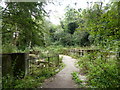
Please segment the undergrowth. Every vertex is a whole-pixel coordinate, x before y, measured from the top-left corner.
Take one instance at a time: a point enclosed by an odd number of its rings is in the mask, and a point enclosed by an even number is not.
[[[112,58],[102,57],[103,54],[98,52],[95,53],[87,54],[82,57],[79,58],[78,63],[79,66],[82,72],[86,74],[88,78],[89,79],[87,83],[89,83],[87,84],[93,88],[119,88],[120,86],[120,76],[118,74],[118,66],[117,62],[118,62],[116,58]]]
[[[27,75],[23,78],[22,79],[18,78],[20,79],[15,79],[9,75],[7,75],[7,76],[2,78],[2,87],[3,89],[8,88],[36,88],[41,86],[45,79],[46,79],[53,76],[57,73],[64,68],[65,65],[61,62],[60,61],[59,67],[49,67],[41,68],[33,67],[32,73],[31,73]],[[62,58],[59,59],[62,60]]]
[[[81,83],[84,81],[80,80],[80,79],[78,75],[79,75],[78,72],[72,72],[71,75],[72,73],[72,78],[75,82],[75,83],[79,85],[80,89],[81,88],[85,86]]]
[[[10,77],[9,75],[3,78],[3,83],[4,83],[2,87],[5,88],[33,88],[40,87],[44,81],[46,79],[54,75],[60,71],[60,70],[65,66],[62,64],[60,64],[64,66],[62,66],[61,67],[58,71],[57,69],[59,68],[56,67],[53,68],[53,67],[46,68],[40,69],[39,68],[34,71],[29,75],[26,76],[22,79],[18,79],[14,80],[16,79]]]

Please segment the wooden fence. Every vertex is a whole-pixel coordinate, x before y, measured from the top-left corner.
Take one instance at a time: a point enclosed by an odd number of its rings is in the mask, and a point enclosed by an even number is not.
[[[39,69],[39,66],[43,68],[46,67],[55,67],[59,66],[60,61],[59,56],[58,54],[53,56],[47,56],[43,58],[38,57],[34,58],[30,58],[29,53],[12,53],[8,54],[0,54],[0,56],[2,63],[2,76],[4,76],[8,74],[9,74],[14,77],[22,76],[21,75],[21,71],[23,75],[24,78],[25,74],[26,76],[28,72],[30,72],[32,65],[36,65]],[[108,52],[97,50],[87,50],[79,49],[81,50],[75,49],[69,49],[71,50],[66,50],[64,54],[76,54],[81,57],[82,56],[86,54],[84,53],[92,53],[98,51],[102,52],[104,57],[105,53],[109,58],[112,54],[113,55],[118,58],[116,59],[119,60],[120,60],[120,52]]]
[[[65,51],[67,55],[71,54],[70,55],[74,54],[80,56],[80,57],[85,55],[87,52],[87,54],[91,53],[98,52],[102,53],[102,56],[105,56],[109,58],[112,56],[113,56],[120,60],[120,52],[115,52],[111,51],[107,52],[109,51],[105,51],[97,49],[69,49],[71,50],[67,50]]]
[[[45,65],[46,68],[47,66],[50,67],[55,66],[55,67],[59,66],[59,56],[58,54],[53,56],[49,56],[42,58],[38,57],[34,58],[30,58],[29,53],[10,53],[8,54],[0,54],[0,56],[2,64],[2,77],[3,77],[9,74],[11,77],[19,78],[20,77],[22,78],[26,75],[30,72],[31,68],[32,65],[41,66],[42,66],[43,69]],[[54,60],[52,59],[53,57],[54,59]],[[21,76],[22,74],[22,77]]]
[[[29,73],[33,72],[32,71],[33,66],[36,66],[38,68],[53,67],[58,67],[60,62],[59,55],[60,54],[55,54],[57,55],[43,57],[41,58],[42,57],[34,58],[30,58],[29,61]]]
[[[69,49],[71,50],[67,50],[67,54],[76,54],[80,56],[82,56],[86,54],[87,53],[92,53],[100,50],[96,49],[93,49],[95,50],[89,49],[90,50],[80,49]]]

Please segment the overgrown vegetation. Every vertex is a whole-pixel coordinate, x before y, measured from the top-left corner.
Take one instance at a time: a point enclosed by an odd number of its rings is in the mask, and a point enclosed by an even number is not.
[[[62,53],[63,54],[68,54],[67,50],[72,48],[81,49],[82,46],[84,50],[85,48],[90,49],[92,46],[92,49],[98,48],[101,51],[93,53],[84,55],[84,56],[79,58],[80,55],[71,55],[79,59],[78,64],[82,70],[88,77],[89,78],[88,82],[88,86],[90,86],[93,88],[112,88],[116,87],[119,88],[120,86],[120,71],[119,73],[120,65],[120,25],[120,1],[116,2],[112,2],[105,5],[104,6],[102,2],[96,2],[92,4],[88,3],[89,8],[83,9],[79,8],[79,9],[72,8],[71,6],[67,6],[65,10],[65,18],[61,19],[60,24],[61,25],[54,25],[50,22],[44,18],[48,15],[44,8],[45,3],[41,2],[6,2],[6,7],[2,7],[2,42],[3,46],[2,48],[3,52],[1,53],[8,53],[23,52],[27,53],[31,50],[35,50],[41,52],[39,56],[42,57],[49,56]],[[21,80],[15,80],[14,82],[15,86],[10,86],[13,82],[9,77],[6,79],[4,88],[5,87],[12,87],[16,88],[31,87],[35,87],[39,84],[44,81],[44,79],[49,77],[55,74],[55,71],[54,73],[55,68],[46,68],[39,70],[35,70],[34,75],[28,76]],[[76,73],[72,73],[75,80],[77,80],[77,78]],[[115,54],[108,56],[109,52],[113,52],[117,54]],[[112,56],[116,57],[117,55],[117,58],[113,58]],[[10,80],[8,84],[7,80]],[[75,82],[80,82],[79,80]]]
[[[51,27],[54,32],[49,32],[54,36],[50,37],[52,39],[51,44],[57,45],[70,46],[77,46],[82,47],[94,45],[99,47],[102,48],[109,50],[118,50],[119,46],[118,46],[120,34],[119,35],[120,29],[119,25],[120,27],[119,18],[120,18],[119,13],[119,9],[118,9],[120,6],[119,4],[120,2],[114,2],[107,4],[104,7],[102,2],[97,3],[97,2],[92,5],[89,2],[89,8],[85,9],[79,9],[77,10],[71,7],[70,6],[66,7],[65,18],[61,20],[61,28],[58,24],[58,26],[51,26]],[[49,24],[51,24],[50,22]]]
[[[37,46],[32,48],[34,49],[32,50],[39,51],[39,53],[38,57],[41,59],[46,59],[44,60],[48,61],[48,58],[45,57],[52,56],[54,57],[50,58],[50,63],[53,65],[51,66],[42,67],[37,64],[31,62],[29,65],[32,67],[29,68],[29,72],[22,80],[21,78],[17,79],[16,79],[13,77],[9,75],[2,78],[2,80],[3,86],[1,86],[5,89],[6,88],[33,88],[40,87],[44,81],[46,79],[54,75],[60,71],[60,70],[64,68],[65,65],[62,62],[62,57],[59,57],[59,61],[59,66],[56,66],[56,62],[57,64],[58,62],[55,61],[58,61],[58,56],[56,59],[56,54],[57,56],[60,52],[60,46],[56,47],[56,49],[53,47],[52,49],[51,46],[46,48],[41,48]],[[23,52],[28,52],[31,50],[29,49],[25,51],[20,51]],[[15,49],[16,50],[12,52],[19,52]],[[14,50],[12,49],[10,48],[10,50]]]
[[[119,68],[120,46],[119,48],[120,40],[119,41],[120,34],[117,32],[120,32],[120,24],[118,23],[119,17],[119,12],[118,8],[120,7],[120,2],[113,2],[115,3],[108,4],[104,7],[103,8],[102,3],[97,3],[92,6],[88,9],[84,9],[82,13],[82,15],[84,22],[79,24],[80,25],[78,29],[76,30],[80,30],[89,32],[91,39],[93,39],[92,44],[99,47],[99,50],[100,51],[89,54],[87,54],[80,58],[79,57],[81,56],[73,54],[74,57],[79,58],[78,65],[79,65],[81,70],[86,74],[89,79],[88,82],[87,81],[89,87],[94,88],[119,88],[120,86],[120,75]],[[110,54],[110,52],[113,52],[113,54]],[[82,44],[84,44],[83,42]]]
[[[13,46],[18,48],[19,49],[23,50],[27,47],[32,47],[36,45],[40,45],[43,46],[44,44],[44,39],[43,41],[44,34],[43,36],[44,30],[44,24],[43,20],[44,22],[44,17],[46,14],[43,8],[44,4],[45,3],[39,2],[6,2],[6,7],[3,8],[2,17],[2,26],[3,24],[2,31],[2,43],[4,44],[8,44],[8,43],[13,45]]]
[[[26,76],[22,79],[15,79],[11,77],[8,75],[7,77],[3,77],[3,83],[2,81],[3,85],[2,87],[5,89],[6,88],[36,88],[41,86],[45,79],[50,77],[54,75],[59,72],[62,68],[62,66],[58,71],[57,69],[59,68],[55,67],[54,68],[52,67],[45,68],[39,69],[41,68],[34,67],[34,70],[31,75],[28,75]]]
[[[80,74],[78,72],[74,72],[70,74],[72,74],[72,77],[76,84],[77,83],[81,89],[83,87],[85,86],[81,83],[84,81],[80,80],[80,79],[78,75]]]
[[[89,80],[87,82],[87,86],[91,87],[92,88],[119,88],[120,86],[120,82],[119,84],[120,79],[119,72],[119,67],[117,62],[118,62],[116,58],[111,56],[111,58],[109,58],[106,56],[104,56],[105,54],[98,52],[94,52],[96,53],[87,54],[82,57],[81,56],[78,60],[78,64],[81,70],[81,72],[85,74]]]
[[[86,85],[83,86],[83,88],[119,88],[120,86],[120,84],[119,80],[120,82],[119,69],[119,60],[118,62],[119,58],[115,55],[118,53],[110,52],[112,53],[108,52],[104,52],[99,50],[100,51],[96,51],[92,53],[85,53],[83,54],[85,55],[81,56],[77,53],[71,52],[73,53],[69,53],[70,57],[71,55],[72,57],[77,59],[77,64],[76,62],[78,69],[79,67],[80,71],[79,73],[80,73],[87,77],[89,79],[86,81]],[[76,73],[78,74],[74,73],[72,73],[73,77],[74,75],[75,82],[79,81],[78,79],[77,81],[77,76],[80,74]],[[77,84],[81,86],[81,83],[79,83]]]

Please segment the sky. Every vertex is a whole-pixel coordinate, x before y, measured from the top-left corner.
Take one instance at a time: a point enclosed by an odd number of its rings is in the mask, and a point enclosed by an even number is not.
[[[83,9],[87,8],[88,7],[89,7],[87,3],[88,2],[100,2],[100,1],[104,2],[105,5],[108,1],[109,3],[109,0],[53,0],[54,2],[54,4],[48,4],[45,8],[47,12],[50,12],[49,16],[50,14],[50,17],[46,19],[50,20],[53,24],[57,25],[60,24],[60,19],[58,18],[64,18],[65,10],[66,6],[70,5],[72,7],[76,9],[82,8]],[[74,4],[77,3],[76,5]]]

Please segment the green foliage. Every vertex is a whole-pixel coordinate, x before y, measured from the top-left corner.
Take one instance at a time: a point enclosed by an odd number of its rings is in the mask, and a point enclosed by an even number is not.
[[[120,0],[119,2],[115,2],[108,4],[105,6],[100,2],[101,3],[96,3],[89,8],[82,10],[75,10],[75,9],[68,6],[66,9],[65,18],[62,20],[61,18],[61,26],[56,26],[44,20],[44,16],[45,12],[43,8],[43,3],[36,3],[38,2],[30,3],[8,2],[6,2],[7,8],[3,8],[3,23],[2,34],[3,52],[8,53],[21,51],[19,52],[26,51],[30,51],[25,47],[35,47],[35,50],[41,51],[40,57],[44,57],[48,55],[50,52],[50,56],[56,54],[60,53],[67,54],[67,50],[70,49],[70,46],[74,47],[75,46],[86,46],[95,45],[101,49],[110,52],[108,51],[113,51],[120,52],[120,21],[119,23],[120,15]],[[119,60],[115,58],[108,58],[106,53],[96,52],[91,54],[85,55],[79,59],[78,63],[83,72],[87,75],[89,79],[87,83],[91,86],[97,88],[113,88],[120,87],[119,80],[120,82],[119,72],[118,67],[119,69]],[[52,69],[36,70],[33,74],[33,76],[26,77],[25,79],[21,80],[15,81],[16,85],[15,88],[26,87],[30,87],[36,86],[39,81],[40,81],[40,85],[43,80],[55,74],[54,70],[51,68]],[[9,83],[5,80],[5,86],[3,87],[14,87],[12,83],[10,78]],[[78,79],[78,75],[74,72],[72,74],[77,83],[81,83],[81,80]],[[45,45],[50,47],[48,47],[44,48],[39,46],[45,46]],[[67,47],[68,48],[63,48],[63,46]],[[9,78],[9,75],[8,77],[5,78]],[[78,57],[77,54],[76,57]]]
[[[89,34],[88,32],[75,32],[73,35],[73,39],[74,45],[78,45],[82,47],[83,46],[89,46],[90,45]]]
[[[5,43],[2,47],[2,52],[5,53],[10,53],[17,52],[17,50],[16,46],[14,46],[10,44],[6,44],[5,46]]]
[[[56,43],[53,45],[59,45],[68,46],[72,46],[76,45],[81,46],[89,46],[92,42],[93,41],[89,39],[89,33],[87,32],[79,32],[77,31],[73,33],[75,34],[72,34],[72,35],[66,32],[63,31],[59,33],[55,33],[54,36],[55,34],[54,38]]]
[[[48,78],[54,75],[59,72],[62,68],[62,67],[58,69],[60,70],[56,71],[58,68],[56,67],[53,68],[53,67],[46,68],[40,69],[36,67],[33,68],[35,69],[32,73],[32,74],[26,76],[22,79],[15,79],[9,76],[9,75],[5,77],[3,77],[3,84],[4,82],[3,87],[4,89],[9,88],[33,88],[40,87],[46,78]]]
[[[96,88],[116,88],[120,87],[119,83],[120,79],[119,74],[118,76],[118,72],[119,68],[118,70],[117,60],[114,58],[108,58],[104,55],[106,54],[102,54],[106,57],[101,57],[102,53],[97,52],[97,53],[86,55],[80,58],[78,62],[79,66],[80,66],[81,69],[82,67],[82,72],[86,73],[86,75],[87,75],[89,79],[88,81],[88,85],[89,85]]]
[[[62,31],[63,32],[57,33],[55,35],[55,39],[57,43],[55,44],[59,45],[68,46],[66,45],[70,46],[73,45],[73,41],[72,43],[73,39],[72,41],[72,35],[66,32]],[[70,40],[70,38],[71,38],[71,39]]]
[[[79,11],[69,6],[67,6],[65,10],[66,10],[65,17],[65,22],[63,23],[67,24],[73,22],[78,22],[80,18],[80,14]]]
[[[65,17],[62,21],[61,19],[61,27],[63,30],[58,31],[60,32],[53,32],[51,36],[53,42],[55,42],[54,45],[58,45],[69,46],[77,45],[82,46],[88,46],[92,44],[93,42],[93,37],[91,34],[92,39],[91,37],[89,41],[89,36],[90,34],[85,27],[85,21],[83,16],[82,18],[81,12],[78,11],[73,8],[72,8],[68,6],[69,7],[66,7]]]
[[[80,85],[83,81],[79,79],[78,73],[77,72],[73,72],[72,75],[73,80],[74,79],[76,83]]]
[[[30,69],[30,73],[22,79],[15,79],[9,75],[5,77],[3,77],[3,88],[35,88],[39,86],[41,86],[45,79],[50,77],[54,75],[60,71],[62,68],[63,70],[64,64],[62,62],[62,58],[63,57],[59,58],[59,65],[58,67],[56,66],[41,68],[39,67],[38,69],[37,65],[31,64],[32,68]],[[50,46],[45,48],[36,46],[37,47],[33,47],[34,50],[40,51],[40,56],[38,57],[42,58],[50,56],[54,56],[62,51],[61,48],[64,48],[61,46],[55,46],[57,47]],[[55,64],[58,58],[54,57],[56,58],[52,57],[54,58],[50,58],[50,61],[53,65],[55,61]],[[15,52],[14,50],[13,52]]]
[[[68,33],[73,34],[74,34],[75,30],[78,26],[76,23],[77,22],[72,22],[68,24]]]
[[[2,87],[10,88],[13,82],[13,78],[9,75],[6,75],[6,77],[2,77]]]
[[[82,15],[83,13],[83,18],[85,22],[83,23],[84,27],[79,28],[80,30],[84,29],[82,30],[87,30],[94,39],[94,44],[101,46],[106,48],[106,45],[108,49],[110,47],[114,45],[109,45],[112,43],[109,43],[113,41],[111,40],[119,40],[120,33],[119,35],[118,32],[120,29],[118,23],[119,25],[118,20],[119,20],[118,11],[119,11],[118,8],[119,5],[117,4],[120,2],[115,3],[111,4],[111,7],[109,4],[110,8],[109,6],[107,10],[101,8],[103,7],[102,4],[103,3],[95,4],[94,4],[93,8],[91,5],[91,8],[83,10]],[[80,25],[81,27],[81,24]]]
[[[43,36],[44,38],[43,32],[44,34],[44,28],[43,17],[45,14],[44,10],[42,6],[43,6],[43,5],[42,1],[41,3],[33,2],[6,2],[5,5],[6,3],[6,8],[3,8],[3,12],[2,19],[3,23],[1,24],[3,24],[2,31],[2,43],[5,44],[11,43],[11,44],[15,45],[18,49],[22,49],[23,50],[27,47],[31,47],[37,45],[45,46],[44,45],[44,41]]]

